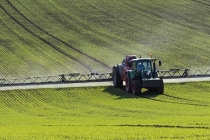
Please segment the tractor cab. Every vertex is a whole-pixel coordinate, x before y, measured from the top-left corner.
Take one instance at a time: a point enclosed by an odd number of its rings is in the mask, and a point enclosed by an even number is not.
[[[142,77],[142,79],[146,79],[155,78],[159,75],[157,75],[157,70],[155,62],[158,59],[146,58],[137,58],[139,59],[134,59],[131,61],[132,65],[132,68],[134,72],[135,73]],[[159,66],[161,65],[161,61],[159,61]]]

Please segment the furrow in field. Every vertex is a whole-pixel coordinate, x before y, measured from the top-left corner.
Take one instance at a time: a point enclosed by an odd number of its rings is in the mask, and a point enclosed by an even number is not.
[[[47,125],[41,125],[44,126],[50,126],[48,127],[53,126],[73,126],[71,127],[78,126],[97,126],[95,127],[102,126],[111,126],[116,127],[114,126],[121,127],[151,127],[155,128],[153,127],[158,128],[173,128],[188,129],[210,129],[210,127],[206,126],[190,126],[174,125],[170,125],[154,124],[121,124],[117,125],[117,124],[110,125],[106,125],[100,124],[102,125],[98,124],[100,125],[74,125],[68,124],[70,125],[66,124],[68,125],[56,125],[51,124]]]
[[[61,7],[58,3],[54,3],[56,2],[50,0],[50,1],[57,9],[61,10],[61,14],[68,18],[67,15],[73,18],[78,22],[82,24],[80,25],[88,28],[87,32],[91,31],[91,32],[90,36],[88,33],[84,36],[89,36],[85,39],[86,41],[91,43],[91,41],[97,40],[102,43],[101,44],[102,46],[106,43],[105,48],[107,48],[112,51],[116,53],[119,53],[124,55],[124,53],[129,51],[129,48],[118,46],[120,45],[114,45],[113,47],[113,44],[118,44],[116,43],[124,44],[125,42],[128,43],[128,42],[132,43],[133,42],[129,39],[125,38],[121,36],[117,36],[110,32],[107,32],[107,30],[103,28],[105,27],[100,27],[97,22],[87,20],[86,18],[92,18],[88,16],[81,16],[82,14],[79,16],[76,14],[69,12],[65,7]],[[98,12],[97,8],[96,10],[89,5],[88,6],[87,8],[91,7],[91,9],[89,12],[94,15],[98,15],[97,10]],[[92,37],[92,34],[97,34],[97,36]],[[87,10],[86,8],[85,10]]]
[[[32,107],[35,108],[33,107],[38,107],[42,105],[39,101],[34,98],[32,97],[34,96],[29,96],[31,95],[23,92],[20,92],[19,96],[20,96],[22,100],[26,103],[30,103],[30,107],[27,109],[31,109]]]
[[[161,94],[163,95],[170,98],[174,99],[187,101],[191,102],[204,103],[208,103],[203,101],[197,100],[186,98],[179,97],[166,94]]]
[[[23,102],[20,100],[18,95],[15,95],[7,92],[3,92],[5,93],[2,93],[0,97],[2,102],[5,106],[5,108],[9,109],[8,108],[18,112],[24,112],[25,108],[26,110],[26,106],[25,102]]]
[[[191,0],[202,5],[206,6],[210,6],[210,2],[208,1],[205,2],[205,0],[204,1],[196,0]]]
[[[42,41],[30,34],[13,21],[10,17],[6,15],[2,9],[0,8],[2,15],[2,21],[0,26],[3,27],[2,34],[2,41],[0,49],[0,56],[3,58],[1,59],[4,63],[0,70],[4,69],[1,76],[6,78],[8,76],[11,78],[22,78],[30,76],[56,75],[60,73],[63,69],[68,72],[72,70],[75,65],[72,65],[72,68],[67,65],[74,61],[61,54],[57,51],[51,48],[46,44]],[[18,14],[11,8],[7,5],[2,4],[3,8],[8,10],[12,16],[22,22],[27,28],[31,29],[29,25],[23,20],[21,21],[21,17],[19,18]],[[86,70],[82,65],[79,64],[76,66]],[[5,68],[5,73],[4,71]]]
[[[194,25],[198,24],[198,21],[193,20],[195,19],[190,18],[185,15],[187,13],[177,13],[179,12],[174,13],[175,10],[164,5],[164,4],[159,6],[163,7],[167,7],[165,11],[161,9],[164,9],[162,8],[157,8],[145,6],[140,7],[135,5],[131,5],[134,3],[126,3],[126,6],[124,3],[117,1],[115,2],[117,2],[121,5],[127,8],[145,15],[146,16],[148,16],[148,19],[152,18],[156,20],[156,21],[170,23],[175,27],[179,26],[188,30],[192,29],[193,30],[199,30],[197,26],[192,26],[193,23]],[[172,38],[171,37],[166,35],[158,34],[159,35],[166,38],[170,38],[170,40],[181,43],[185,45],[190,46],[190,45],[185,43],[185,42]],[[204,26],[207,30],[206,31],[208,30],[208,26],[209,28],[210,26],[206,21]],[[197,20],[203,21],[202,17],[197,17]],[[185,7],[184,9],[186,10],[187,8],[189,11],[189,7]],[[188,12],[194,11],[192,12],[196,11],[194,9]],[[187,22],[188,24],[181,21],[187,21]],[[195,16],[192,13],[191,17]],[[178,3],[173,3],[173,5],[177,4]],[[206,13],[203,13],[203,15],[206,15]],[[140,5],[140,2],[139,4],[136,5]],[[160,23],[159,23],[160,25],[162,24]],[[190,22],[190,25],[187,25],[189,24]],[[179,5],[182,6],[184,5]],[[182,35],[177,35],[180,36]],[[204,24],[203,22],[202,24]],[[193,47],[192,45],[191,47]],[[145,7],[147,8],[144,8]],[[165,12],[166,11],[168,12]],[[177,20],[178,19],[180,20]]]
[[[202,126],[188,126],[174,125],[169,125],[155,124],[150,124],[152,125],[148,124],[150,125],[144,124],[138,124],[134,125],[130,124],[126,124],[122,125],[112,125],[115,126],[123,126],[138,127],[155,127],[162,128],[160,127],[171,128],[180,128],[180,129],[184,128],[187,129],[185,128],[190,129],[210,129],[210,127]]]
[[[61,99],[57,93],[57,98],[54,94],[52,100],[52,95],[48,94],[39,94],[41,93],[34,91],[29,92],[31,93],[21,92],[23,91],[18,91],[15,93],[9,93],[5,92],[0,95],[0,106],[2,106],[6,109],[10,109],[14,111],[15,112],[23,114],[28,114],[34,116],[40,116],[40,115],[44,116],[48,116],[52,113],[51,112],[60,114],[58,113],[68,114],[68,111],[70,110],[63,109],[65,108],[61,106],[61,107],[56,105],[57,101],[60,105],[62,101],[58,101]]]
[[[111,67],[103,62],[102,62],[91,56],[86,54],[83,52],[72,46],[66,42],[51,34],[46,31],[45,30],[34,23],[25,16],[8,0],[7,0],[8,4],[20,15],[26,20],[30,23],[35,27],[47,35],[60,42],[70,48],[78,53],[79,53],[87,57],[87,58],[91,59],[100,64],[108,69],[112,68]],[[56,50],[69,57],[70,55],[67,53],[58,48],[54,46],[53,48],[55,49],[56,48]],[[83,62],[78,62],[79,60],[78,61],[75,57],[73,60],[74,60],[79,63],[82,63],[86,68],[88,67],[84,65],[87,65]],[[54,45],[49,42],[46,43],[48,44],[52,44],[49,46],[51,46]],[[91,68],[87,68],[90,70],[91,70]]]
[[[208,11],[207,10],[203,10],[202,6],[201,4],[200,8],[197,8],[195,12],[195,8],[192,6],[190,6],[186,4],[186,5],[178,3],[175,1],[169,1],[172,3],[175,5],[176,5],[181,8],[185,9],[191,12],[191,13],[195,13],[197,16],[197,14],[200,15],[202,15],[200,14],[208,16]],[[198,5],[195,6],[198,7]]]
[[[145,32],[152,33],[152,31],[151,30],[147,30],[141,26],[139,26],[132,24],[134,22],[130,22],[130,23],[125,20],[121,19],[121,18],[125,18],[123,16],[120,18],[120,17],[113,16],[115,15],[107,12],[107,11],[102,10],[99,8],[95,6],[90,4],[90,3],[84,1],[84,3],[85,3],[91,7],[92,7],[97,10],[106,15],[113,18],[114,19],[118,20],[120,22],[129,26],[134,27],[141,30]],[[151,17],[150,12],[148,15],[148,11],[147,11],[143,9],[140,9],[143,11],[139,11],[139,9],[137,9],[137,10],[129,6],[128,4],[126,5],[120,2],[116,1],[114,2],[119,3],[117,4],[121,5],[126,8],[129,9],[134,10],[132,11],[139,12],[141,14],[145,14],[146,16]],[[155,16],[157,17],[156,20],[161,21],[162,21],[161,18],[161,16],[157,15]],[[111,12],[113,11],[108,11]],[[138,8],[140,8],[139,6]]]
[[[67,53],[61,49],[57,47],[52,43],[41,37],[29,29],[23,24],[20,22],[9,13],[6,9],[1,6],[1,7],[6,14],[21,27],[29,33],[35,37],[42,41],[46,44],[48,45],[62,54],[70,58],[80,64],[86,68],[90,71],[93,70],[88,66],[84,63],[85,62],[80,61],[74,57]]]
[[[151,98],[147,96],[149,95],[140,95],[140,97],[150,100],[156,101],[159,102],[167,103],[178,104],[188,105],[197,106],[209,106],[209,104],[206,104],[194,102],[183,102],[186,100],[182,101],[184,100],[179,101],[181,100],[174,101],[172,97],[171,100],[167,99],[163,99]]]
[[[177,20],[173,20],[173,18],[165,19],[165,17],[163,16],[170,17],[176,17],[176,15],[163,15],[166,13],[162,13],[165,11],[161,11],[158,9],[148,10],[144,8],[140,7],[137,7],[128,3],[126,3],[126,5],[123,3],[118,1],[114,1],[116,2],[128,9],[133,11],[138,12],[141,14],[143,14],[146,16],[148,16],[148,19],[155,18],[156,21],[161,22],[165,22],[173,28],[172,27],[180,28],[184,28],[184,30],[190,31],[188,30],[192,27],[191,26],[187,27],[189,26],[186,27],[186,24],[180,22],[176,24]],[[157,38],[159,38],[159,40],[163,40],[161,39],[167,40],[176,44],[179,44],[178,47],[173,45],[172,47],[170,44],[171,52],[173,47],[175,50],[179,50],[179,52],[185,54],[186,49],[185,48],[187,47],[194,48],[194,45],[193,45],[189,43],[185,42],[185,40],[179,39],[177,38],[181,38],[181,34],[176,34],[178,33],[173,32],[174,35],[163,34],[160,32],[161,33],[157,33]],[[84,3],[86,3],[95,9],[96,9],[104,14],[113,18],[123,23],[136,28],[142,30],[141,26],[139,26],[132,24],[135,22],[130,23],[125,20],[122,20],[123,16],[120,18],[121,17],[116,17],[113,15],[98,8],[97,7],[86,2]],[[191,56],[195,56],[196,58],[196,51],[195,53],[193,48],[192,52],[188,52],[189,54],[187,55]],[[152,34],[153,30],[146,29],[143,29],[143,30]],[[179,15],[179,17],[184,18],[184,17]],[[145,38],[143,42],[145,42],[146,39]],[[160,25],[162,24],[160,23],[159,23]],[[170,14],[171,10],[169,13]],[[184,20],[186,19],[181,19]],[[181,45],[182,47],[179,46]],[[170,10],[169,8],[168,10]],[[156,14],[155,12],[156,10]],[[191,22],[190,20],[189,22]],[[145,24],[144,22],[143,24]],[[207,24],[206,26],[208,26]],[[203,51],[205,51],[204,49]]]
[[[205,18],[208,14],[207,14],[203,12],[202,15],[199,16],[193,13],[198,10],[193,10],[189,11],[189,8],[184,9],[182,9],[187,11],[183,13],[182,12],[178,12],[174,13],[175,9],[176,8],[170,7],[172,8],[167,8],[167,13],[164,13],[164,11],[158,10],[157,11],[158,13],[164,17],[166,17],[166,21],[167,20],[173,24],[184,27],[187,29],[189,29],[200,32],[205,33],[207,35],[209,35],[210,33],[210,29],[209,31],[210,26],[208,21]],[[162,4],[161,7],[165,7],[167,5]],[[208,10],[203,9],[203,11],[206,11],[208,13]],[[171,18],[172,17],[174,18]],[[195,26],[192,26],[193,25]]]
[[[146,29],[139,27],[141,26],[136,26],[132,24],[118,18],[113,15],[103,11],[104,10],[101,10],[95,6],[91,5],[91,4],[83,0],[83,2],[90,6],[91,7],[92,7],[97,10],[106,15],[113,18],[114,19],[115,19],[129,26],[133,27],[138,28],[143,31],[146,32],[150,32],[148,30],[144,30]]]
[[[175,54],[180,54],[180,56],[190,57],[194,58],[199,57],[197,58],[202,57],[200,61],[207,59],[208,57],[205,52],[209,51],[209,47],[204,43],[207,41],[201,40],[193,40],[190,38],[185,36],[189,35],[187,34],[191,34],[195,33],[200,35],[198,36],[204,36],[208,38],[209,35],[207,26],[208,27],[210,27],[210,26],[207,22],[203,22],[203,17],[205,17],[206,13],[203,13],[201,17],[196,18],[197,20],[194,19],[194,14],[191,14],[189,17],[185,15],[195,11],[196,10],[192,10],[188,12],[173,12],[177,10],[170,7],[168,7],[163,4],[161,4],[159,8],[158,6],[153,9],[147,5],[143,6],[137,6],[142,4],[140,3],[136,3],[138,4],[134,5],[133,6],[134,2],[130,3],[128,2],[124,3],[120,1],[118,1],[118,3],[127,8],[136,12],[140,12],[138,13],[143,15],[148,16],[148,19],[153,19],[159,23],[156,26],[160,28],[156,33],[154,29],[155,38],[153,43],[150,38],[149,40],[145,39],[145,44],[150,43],[154,44],[158,46],[163,46],[160,48],[166,48],[162,50],[167,54],[171,54],[171,52],[178,52]],[[201,52],[205,55],[200,55],[197,53],[199,48],[200,53]],[[182,67],[186,67],[186,66],[187,65],[178,64]],[[166,28],[168,27],[168,32],[164,29],[162,28]],[[204,24],[206,25],[204,26],[199,26],[197,25]],[[194,48],[190,50],[192,51],[187,51],[188,49],[189,48]],[[166,44],[162,44],[161,42],[167,42]],[[168,51],[167,47],[171,47]],[[188,8],[183,8],[184,11]],[[186,56],[186,50],[188,54]],[[193,25],[191,24],[196,25],[196,26],[191,26]],[[179,20],[176,19],[177,16]],[[162,27],[164,25],[167,27]],[[173,31],[169,32],[171,29]],[[161,50],[158,50],[157,48],[157,52]],[[147,23],[147,21],[144,23],[143,24]],[[182,30],[180,33],[180,29]],[[196,37],[190,36],[194,38]],[[191,67],[190,65],[187,67]],[[175,62],[178,63],[178,61]],[[174,5],[177,3],[173,4]],[[146,28],[148,27],[147,25]],[[193,28],[192,30],[190,29]],[[158,40],[157,42],[155,41]],[[198,44],[200,45],[195,45]]]
[[[32,90],[31,93],[26,95],[26,98],[31,98],[30,102],[32,102],[36,107],[41,109],[42,111],[42,116],[43,115],[47,115],[45,111],[43,111],[44,110],[48,111],[53,110],[55,114],[56,113],[59,112],[59,114],[72,114],[68,111],[71,109],[71,106],[68,106],[68,103],[72,101],[62,95],[64,94],[59,94],[59,92],[57,92],[49,94],[44,93],[39,90]],[[41,114],[41,112],[32,111],[33,115],[40,114]]]

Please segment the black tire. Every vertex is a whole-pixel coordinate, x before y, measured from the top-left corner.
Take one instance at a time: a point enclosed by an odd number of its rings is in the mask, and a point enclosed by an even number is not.
[[[133,80],[132,83],[132,94],[135,95],[140,95],[141,93],[141,81],[139,80]]]
[[[162,79],[161,82],[160,86],[156,88],[156,93],[159,94],[163,94],[164,92],[164,84]]]
[[[117,68],[114,67],[113,70],[113,83],[114,87],[122,88],[123,86],[123,80],[122,82],[119,72],[118,74]]]
[[[148,88],[148,92],[156,92],[156,88]]]
[[[127,77],[125,82],[126,86],[125,84],[126,90],[129,94],[130,93],[132,92],[131,87],[131,82],[130,78],[126,76]]]

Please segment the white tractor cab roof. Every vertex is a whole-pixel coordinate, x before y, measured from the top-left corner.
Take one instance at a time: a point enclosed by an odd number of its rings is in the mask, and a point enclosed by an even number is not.
[[[144,61],[145,60],[149,60],[153,62],[153,61],[158,59],[153,58],[137,58],[135,59],[130,60],[132,61],[136,61],[140,60]]]
[[[153,62],[155,66],[155,61],[159,59],[153,58],[135,58],[137,59],[133,59],[129,62],[131,63],[134,62],[138,62],[136,63],[141,62],[149,62],[149,60],[152,64]],[[159,66],[161,66],[161,60],[159,60]]]

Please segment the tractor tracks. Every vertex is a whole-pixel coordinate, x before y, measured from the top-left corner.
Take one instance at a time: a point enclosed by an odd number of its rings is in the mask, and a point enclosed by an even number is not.
[[[161,94],[163,95],[170,98],[180,100],[182,100],[194,102],[202,102],[202,101],[190,99],[183,98],[170,95],[166,94]]]
[[[72,126],[70,127],[74,126],[72,127],[77,126],[93,126],[97,127],[104,126],[110,127],[108,126],[115,127],[145,127],[160,128],[173,128],[188,129],[210,129],[210,127],[206,126],[189,126],[173,125],[168,125],[152,124],[118,124],[120,125],[116,124],[110,125],[103,124],[99,125],[101,124],[97,125],[70,125],[72,124],[66,125],[54,125],[48,124],[50,125],[41,125],[44,126],[49,126],[47,127],[52,126]]]
[[[200,4],[207,6],[210,6],[210,4],[205,3],[197,0],[191,0],[193,1]],[[208,2],[210,1],[207,0],[203,0]]]
[[[139,28],[143,31],[148,33],[148,31],[144,29],[139,27],[140,26],[136,26],[124,21],[125,20],[122,20],[114,16],[113,15],[106,12],[98,8],[83,0],[84,4],[85,3],[91,7],[95,9],[108,16],[113,18],[114,19],[119,21],[132,27]]]
[[[164,96],[168,98],[162,99],[161,100],[156,98],[151,98],[149,95],[149,93],[145,94],[147,95],[138,95],[142,98],[145,98],[146,99],[155,101],[165,103],[181,104],[187,105],[200,106],[204,106],[208,107],[209,105],[209,103],[200,101],[199,100],[187,99],[183,98],[170,95],[166,94],[161,94],[161,96]]]
[[[53,39],[59,42],[78,53],[98,63],[107,69],[111,69],[112,68],[108,65],[91,56],[86,54],[78,49],[72,46],[66,42],[55,36],[49,33],[34,23],[30,20],[23,14],[8,0],[6,0],[6,1],[10,7],[11,7],[21,16],[28,22],[40,31],[42,32]],[[92,69],[88,65],[74,57],[58,47],[56,45],[49,41],[41,37],[28,28],[23,24],[20,22],[9,13],[2,5],[1,7],[6,14],[14,21],[19,25],[25,30],[32,35],[45,43],[57,51],[66,56],[77,62],[82,65],[90,71],[92,71]]]
[[[43,42],[48,45],[52,48],[66,56],[79,63],[83,66],[89,70],[91,70],[87,65],[77,59],[75,59],[75,58],[64,51],[57,47],[52,43],[41,37],[29,29],[23,24],[20,22],[9,13],[5,8],[1,6],[2,10],[15,22],[26,31],[33,36],[37,38]]]
[[[158,9],[149,10],[141,7],[135,8],[133,8],[133,6],[128,4],[126,5],[120,2],[116,1],[117,2],[121,5],[128,8],[140,13],[141,13],[149,17],[154,18],[157,20],[162,22],[162,21],[170,23],[176,26],[177,25],[184,27],[188,29],[197,30],[201,30],[198,28],[196,28],[183,23],[176,21],[178,20],[174,20],[170,18],[165,19],[167,18],[165,17],[177,17],[174,19],[180,18],[185,21],[189,20],[184,16],[176,15],[172,12],[173,13],[167,13],[167,16],[165,15],[158,14],[158,12],[163,14],[163,13],[166,14],[165,12]],[[93,6],[95,8],[107,15],[112,17],[122,22],[123,23],[133,27],[137,28],[146,32],[149,32],[145,30],[138,26],[135,26],[127,22],[115,17],[114,16],[99,9]],[[163,38],[168,38],[173,41],[175,42],[179,42],[180,44],[187,45],[192,47],[194,47],[190,45],[180,41],[176,40],[172,37],[168,36],[165,36],[161,34],[159,34],[157,35]],[[204,33],[208,35],[209,34],[208,25],[205,25],[206,29],[206,31]],[[192,20],[188,21],[191,23],[197,24],[197,22]],[[155,12],[156,10],[157,12]]]

